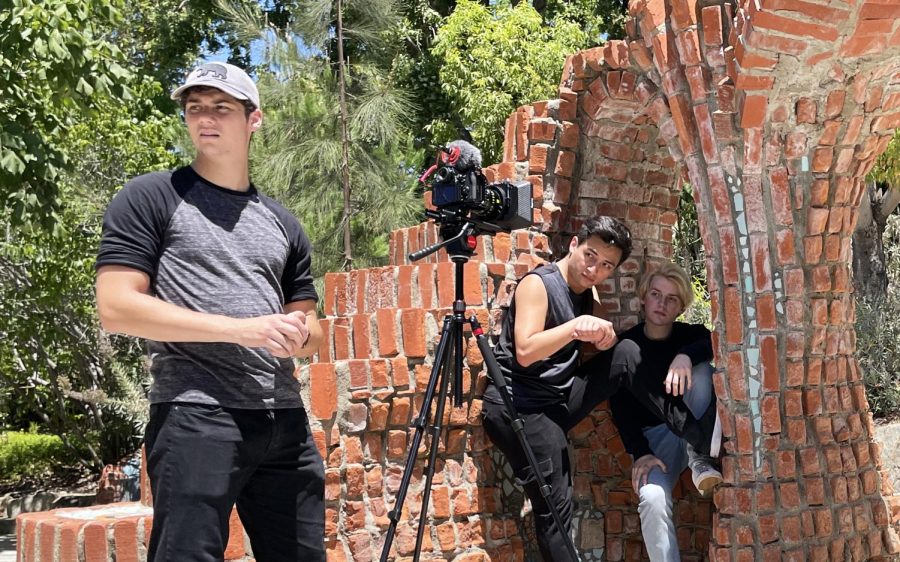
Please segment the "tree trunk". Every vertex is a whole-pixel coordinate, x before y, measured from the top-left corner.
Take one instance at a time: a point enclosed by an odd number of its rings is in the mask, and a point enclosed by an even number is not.
[[[342,147],[342,155],[341,170],[343,194],[343,204],[342,223],[344,254],[343,270],[348,271],[352,268],[351,223],[352,216],[351,197],[351,189],[349,169],[349,153],[350,139],[348,127],[349,120],[346,99],[346,66],[343,50],[343,31],[342,0],[337,0],[337,38],[339,89],[340,112]]]
[[[859,218],[856,229],[853,234],[853,264],[854,286],[857,298],[873,303],[879,302],[887,295],[888,281],[883,237],[888,217],[893,213],[900,201],[900,189],[868,181],[861,200]]]

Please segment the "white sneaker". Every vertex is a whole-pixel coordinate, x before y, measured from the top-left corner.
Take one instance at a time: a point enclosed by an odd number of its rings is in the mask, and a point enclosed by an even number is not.
[[[723,475],[714,465],[711,458],[706,456],[698,455],[688,463],[692,472],[692,481],[702,497],[709,497],[716,486],[723,482]]]

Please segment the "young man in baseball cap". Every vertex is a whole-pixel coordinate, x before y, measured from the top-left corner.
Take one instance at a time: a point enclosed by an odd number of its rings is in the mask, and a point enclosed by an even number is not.
[[[196,155],[191,165],[173,171],[151,173],[133,179],[115,196],[106,212],[97,263],[96,293],[101,323],[106,330],[147,339],[151,362],[150,417],[145,436],[147,467],[153,495],[154,518],[148,553],[148,561],[222,561],[229,534],[229,515],[236,504],[257,561],[324,561],[324,470],[301,399],[293,358],[312,356],[323,336],[315,312],[317,297],[310,269],[310,243],[298,221],[284,207],[258,192],[249,177],[249,141],[262,122],[258,89],[242,69],[226,63],[206,63],[195,69],[171,96],[180,103]]]

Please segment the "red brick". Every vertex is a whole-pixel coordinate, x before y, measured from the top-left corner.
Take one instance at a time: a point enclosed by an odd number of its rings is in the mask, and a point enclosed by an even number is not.
[[[825,6],[808,1],[798,0],[766,0],[760,4],[767,10],[793,12],[809,18],[829,23],[840,24],[848,20],[851,15],[847,10]]]
[[[529,123],[528,130],[528,136],[530,141],[546,141],[553,142],[557,128],[557,124],[555,122],[548,120],[533,120]]]
[[[341,360],[349,359],[351,357],[350,348],[351,343],[350,338],[349,318],[338,317],[333,319],[332,326],[332,332],[334,340],[334,360]]]
[[[356,314],[351,319],[351,324],[354,352],[354,357],[361,359],[365,359],[371,357],[370,326],[370,315],[366,314]]]
[[[743,71],[751,69],[758,68],[770,70],[774,68],[777,62],[776,60],[759,54],[752,50],[748,50],[744,42],[738,42],[735,46],[735,58]],[[738,77],[746,74],[746,72],[742,72]],[[758,76],[755,78],[762,78],[762,76]],[[773,81],[775,77],[770,77]],[[739,85],[738,89],[742,89]]]
[[[833,118],[838,116],[842,113],[846,96],[846,92],[843,90],[835,90],[830,92],[826,101],[824,114],[826,118]]]
[[[378,355],[383,357],[396,355],[399,351],[397,343],[396,309],[390,308],[381,308],[376,311],[376,319],[378,343]]]
[[[816,102],[809,98],[800,98],[796,105],[797,123],[807,123],[814,124],[816,121],[817,109]]]
[[[562,133],[559,142],[560,146],[564,148],[575,148],[578,146],[580,137],[580,128],[578,124],[570,122],[562,122]]]
[[[547,145],[541,144],[535,144],[530,147],[530,151],[528,156],[529,168],[529,173],[544,173],[547,169],[547,160],[549,148]]]
[[[808,44],[805,40],[793,38],[782,37],[751,29],[746,32],[743,37],[748,46],[776,53],[784,53],[796,56],[802,55],[808,49]]]
[[[768,245],[768,235],[761,233],[752,233],[750,237],[750,241],[752,260],[752,266],[755,286],[758,291],[767,291],[772,289],[772,280],[771,263]]]
[[[839,36],[838,30],[834,27],[829,25],[817,24],[810,23],[787,17],[776,15],[771,12],[760,11],[753,14],[752,21],[754,29],[767,29],[783,33],[787,35],[794,36],[808,37],[831,43],[837,40]]]
[[[316,418],[322,420],[328,420],[335,414],[337,407],[337,382],[335,369],[333,364],[329,363],[314,363],[310,365],[310,375],[311,411]]]
[[[232,560],[242,558],[246,553],[244,547],[244,530],[235,508],[233,508],[229,518],[229,538],[224,555],[226,560]],[[116,540],[117,549],[116,554],[116,560],[119,561],[118,542],[118,534]],[[139,560],[136,556],[133,560]]]
[[[821,173],[828,172],[832,164],[834,149],[831,147],[819,147],[814,152],[812,163],[812,171]]]
[[[559,151],[555,170],[555,174],[565,177],[573,177],[574,170],[576,162],[576,153],[569,151]]]
[[[426,353],[425,330],[425,311],[421,309],[406,309],[401,311],[401,318],[402,336],[405,355],[408,357],[417,358],[425,357]]]
[[[735,86],[738,90],[747,91],[763,91],[770,90],[774,87],[775,81],[775,76],[762,76],[742,73],[737,76],[735,80]]]
[[[883,35],[857,34],[845,39],[840,50],[840,56],[850,58],[881,52],[887,47],[887,37]]]
[[[774,395],[767,395],[761,400],[762,422],[762,432],[770,434],[780,434],[782,429],[778,397]]]
[[[769,176],[773,211],[777,224],[784,226],[791,226],[793,223],[793,217],[790,200],[791,191],[787,169],[782,166],[771,169]]]
[[[83,528],[83,546],[85,559],[93,561],[103,561],[107,560],[109,556],[109,552],[105,522],[92,521],[85,524]]]
[[[682,150],[685,155],[692,154],[696,151],[695,137],[692,117],[693,113],[690,108],[690,105],[684,93],[679,93],[668,97],[670,110],[672,118],[678,132],[678,139]]]
[[[741,117],[740,126],[745,129],[748,128],[761,128],[765,121],[768,97],[763,95],[748,95],[744,97],[741,108]]]

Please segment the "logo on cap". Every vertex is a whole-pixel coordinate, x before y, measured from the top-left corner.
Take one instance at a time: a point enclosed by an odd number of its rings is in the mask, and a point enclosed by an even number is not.
[[[221,64],[211,63],[206,63],[197,69],[197,77],[203,77],[212,74],[212,77],[221,80],[227,80],[227,68]]]

